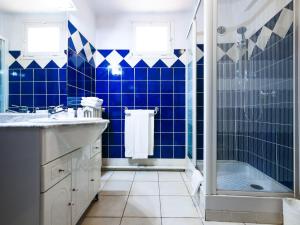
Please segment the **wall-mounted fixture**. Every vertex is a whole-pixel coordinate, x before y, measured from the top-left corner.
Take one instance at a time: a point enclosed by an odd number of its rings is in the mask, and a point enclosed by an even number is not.
[[[111,74],[117,76],[121,76],[122,74],[122,67],[118,64],[114,65],[110,65],[108,66],[108,70],[111,70]]]

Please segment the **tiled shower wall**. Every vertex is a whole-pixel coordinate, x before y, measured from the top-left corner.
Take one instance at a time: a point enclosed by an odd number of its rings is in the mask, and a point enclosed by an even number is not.
[[[154,62],[150,63],[143,59],[136,60],[135,64],[132,62],[129,50],[98,50],[105,60],[98,66],[96,73],[96,96],[103,99],[106,110],[104,117],[110,119],[110,124],[108,129],[103,136],[103,158],[125,158],[124,139],[124,120],[125,116],[124,111],[126,106],[130,109],[150,109],[159,108],[159,113],[155,116],[154,153],[153,158],[181,159],[185,158],[185,70],[184,59],[185,50],[175,50],[172,63],[158,59]],[[108,67],[111,64],[119,64],[122,68],[122,76],[113,75]]]
[[[224,49],[225,54],[218,64],[218,79],[219,83],[218,92],[218,160],[236,160],[248,163],[259,170],[265,173],[277,181],[293,190],[293,23],[292,19],[293,9],[293,2],[291,2],[260,29],[248,39],[248,52],[243,56],[242,65],[237,61],[232,60],[226,53],[235,44],[220,44],[220,47]],[[268,37],[267,42],[261,41]],[[281,30],[277,29],[280,24]],[[243,71],[243,73],[238,73],[238,71]]]

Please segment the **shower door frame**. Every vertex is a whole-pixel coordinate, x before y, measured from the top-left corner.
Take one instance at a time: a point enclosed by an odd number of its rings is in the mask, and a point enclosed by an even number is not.
[[[0,34],[0,41],[3,41],[4,45],[3,47],[4,51],[4,55],[2,60],[3,70],[3,78],[2,78],[5,85],[3,85],[4,89],[3,92],[4,98],[3,96],[4,105],[3,103],[4,109],[4,113],[7,108],[8,110],[8,99],[9,99],[8,95],[9,91],[9,87],[8,82],[9,82],[8,77],[8,68],[7,61],[8,45],[7,41],[8,42],[6,38]]]
[[[190,159],[193,165],[196,166],[197,158],[197,81],[196,83],[197,77],[197,58],[196,53],[197,31],[197,23],[195,18],[193,18],[190,29],[187,37],[187,41],[189,37],[191,38],[192,54],[192,158],[189,158],[188,149],[188,135],[186,135],[186,158]],[[188,76],[186,76],[186,93],[188,90]],[[188,134],[188,120],[186,120],[186,130]],[[188,115],[188,109],[186,106],[186,115]],[[187,94],[186,102],[188,102],[188,96]],[[186,72],[187,74],[188,72],[188,66]]]
[[[204,165],[205,187],[205,192],[206,196],[218,195],[235,196],[271,197],[277,198],[288,197],[300,197],[300,180],[299,175],[300,171],[299,136],[299,131],[300,123],[299,119],[300,105],[298,101],[300,98],[300,94],[298,91],[298,86],[300,86],[300,79],[298,79],[298,75],[300,75],[300,67],[296,64],[300,64],[300,57],[298,56],[300,53],[299,45],[300,41],[299,27],[300,21],[300,4],[298,0],[294,0],[294,55],[293,59],[294,63],[293,80],[293,88],[294,102],[293,113],[294,117],[293,121],[294,137],[294,190],[288,193],[266,192],[255,192],[237,191],[231,190],[227,191],[219,190],[217,188],[217,128],[216,122],[217,120],[217,68],[217,42],[218,12],[218,0],[204,0],[204,44],[206,47],[204,53],[204,84],[205,82],[204,91]]]

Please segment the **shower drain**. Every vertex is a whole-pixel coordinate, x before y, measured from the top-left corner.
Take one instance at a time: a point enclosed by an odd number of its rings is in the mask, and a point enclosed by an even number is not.
[[[265,189],[261,186],[256,184],[251,184],[250,186],[254,189],[258,190],[262,190]]]

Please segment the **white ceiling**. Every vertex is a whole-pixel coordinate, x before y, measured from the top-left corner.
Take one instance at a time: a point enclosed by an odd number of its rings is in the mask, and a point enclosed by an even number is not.
[[[0,12],[2,11],[12,13],[41,13],[45,12],[46,13],[53,12],[66,11],[66,10],[74,7],[72,0],[0,0]]]
[[[192,11],[195,4],[196,4],[197,0],[86,0],[89,1],[94,10],[98,14],[122,13],[168,13],[185,12]]]

